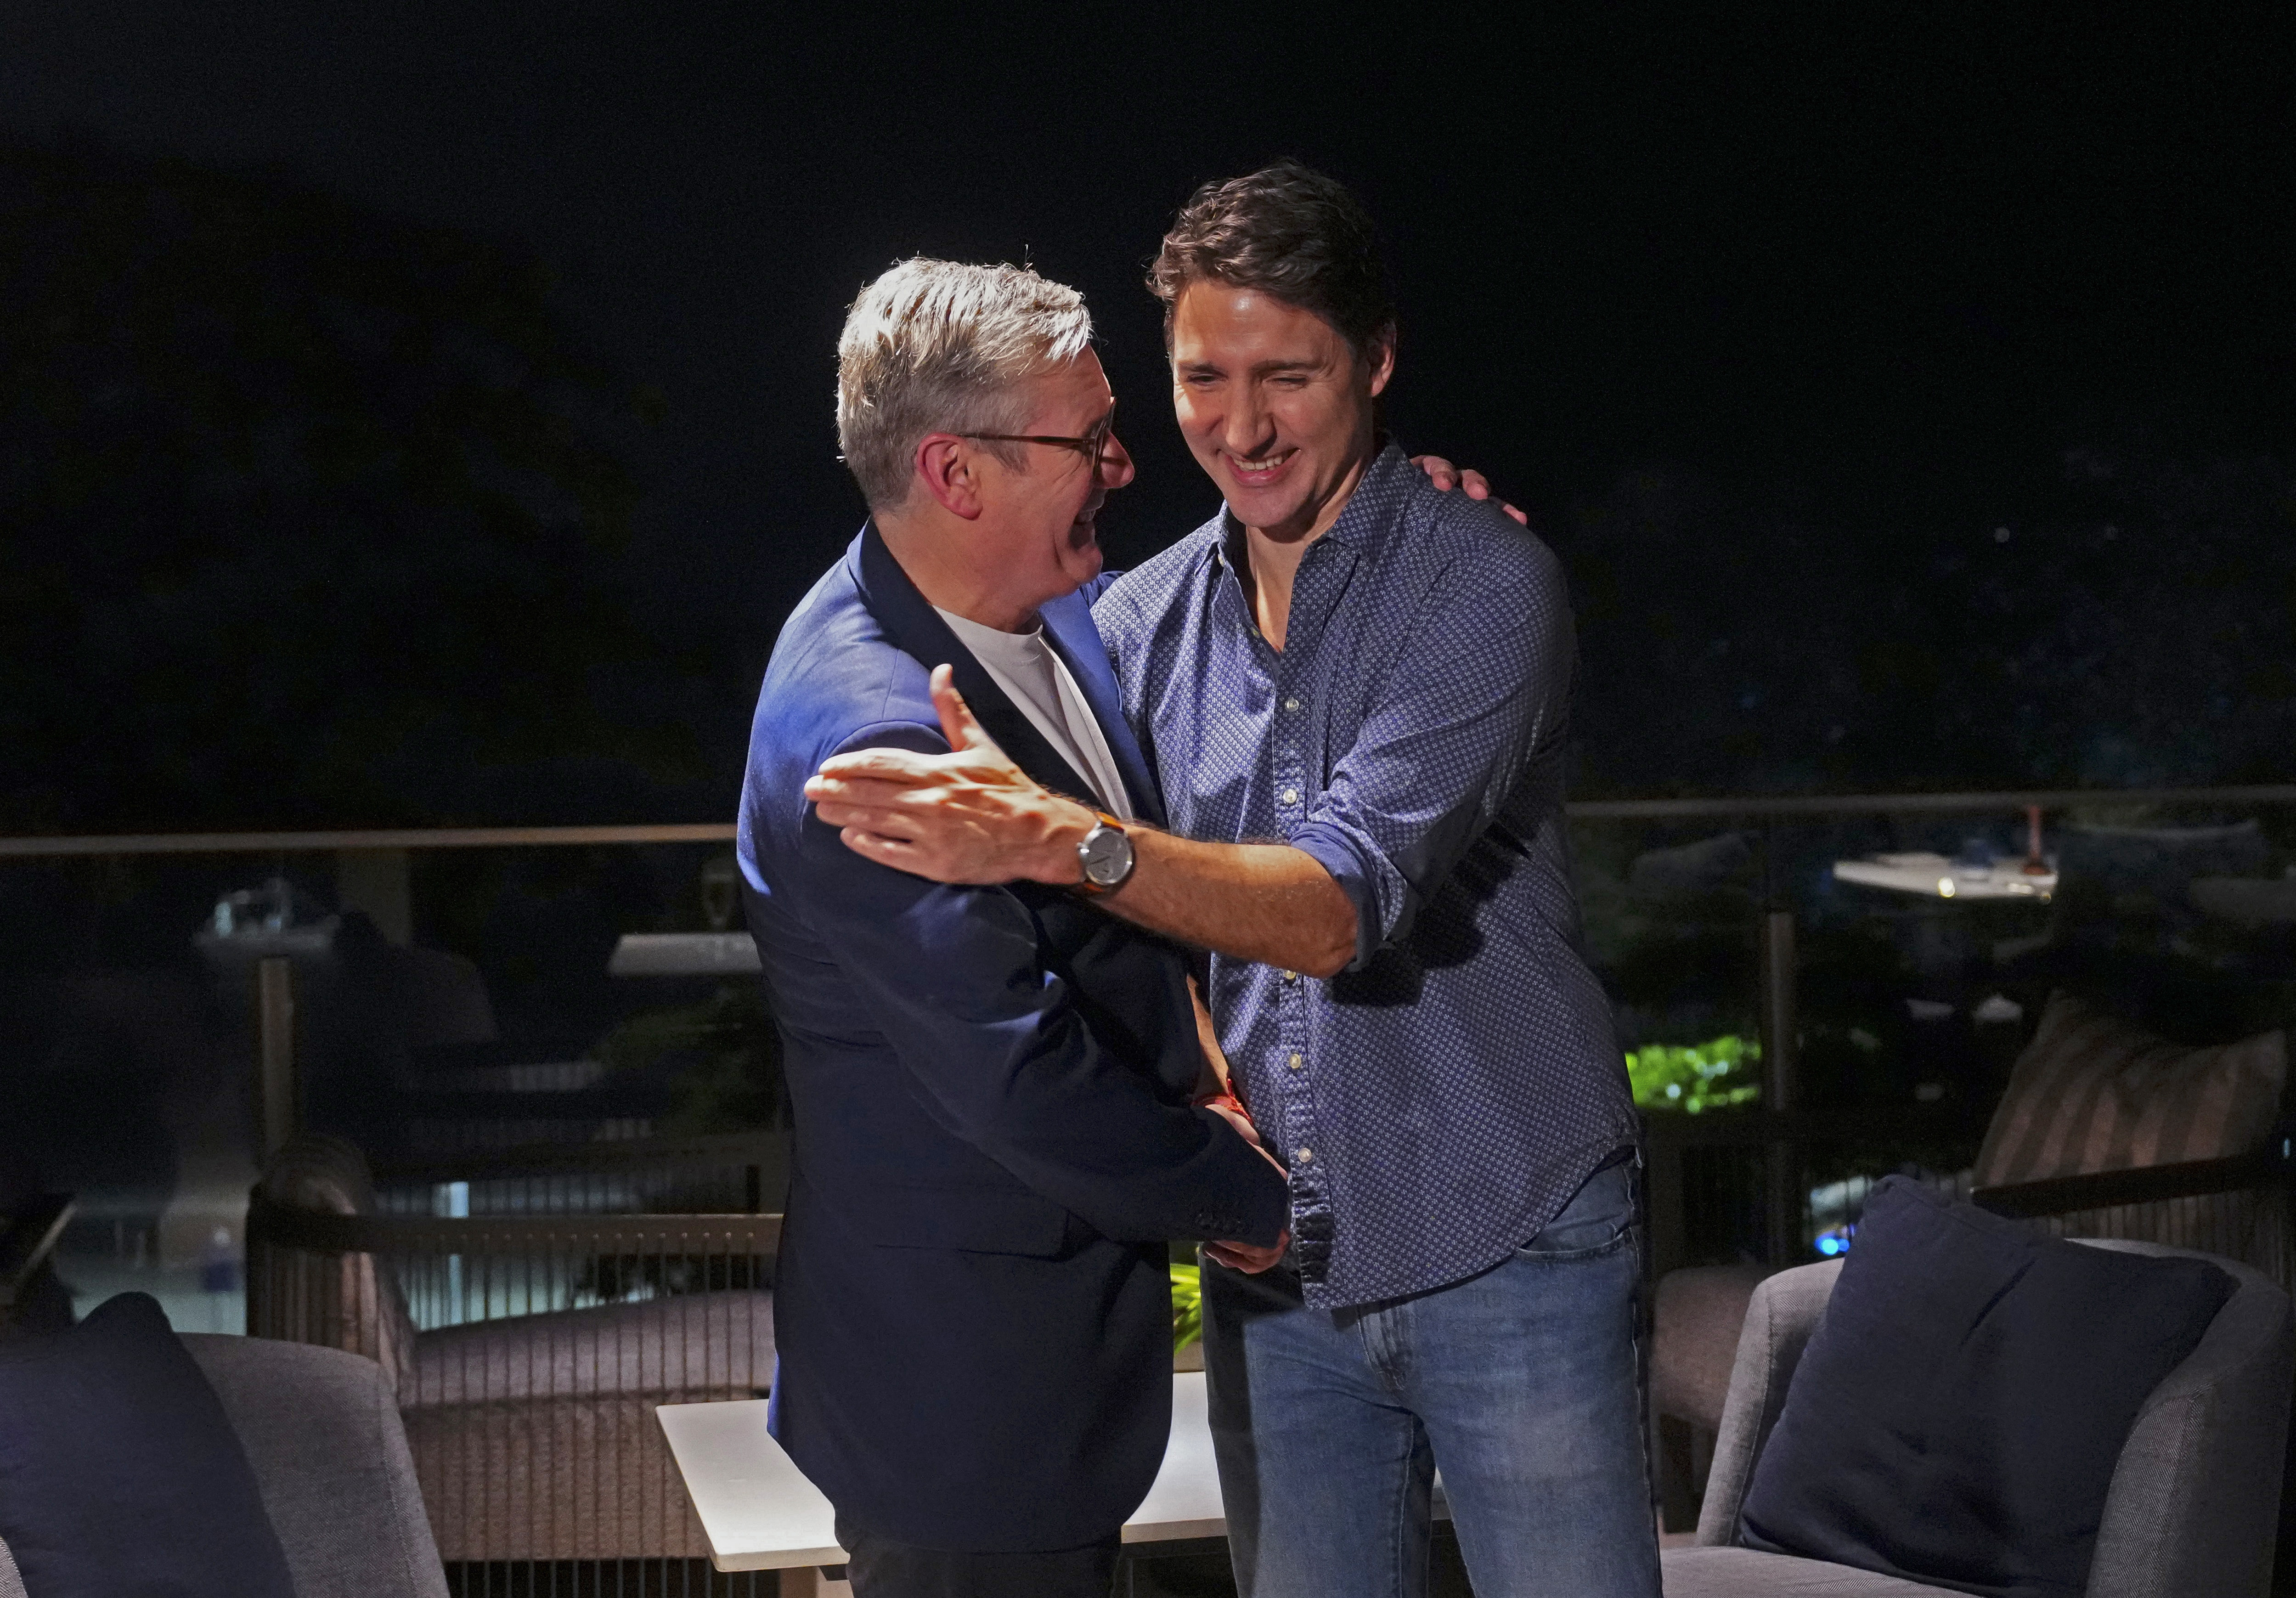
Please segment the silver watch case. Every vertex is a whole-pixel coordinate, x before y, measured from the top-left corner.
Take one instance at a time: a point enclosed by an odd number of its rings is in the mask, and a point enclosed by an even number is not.
[[[1077,847],[1080,867],[1087,891],[1109,892],[1122,885],[1133,872],[1136,856],[1132,841],[1122,828],[1103,823],[1097,825],[1080,840]]]

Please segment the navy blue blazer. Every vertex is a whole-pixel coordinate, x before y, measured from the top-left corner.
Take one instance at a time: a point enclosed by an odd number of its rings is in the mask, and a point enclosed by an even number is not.
[[[745,903],[782,1037],[793,1116],[793,1176],[776,1283],[775,1435],[847,1520],[881,1537],[946,1550],[1020,1551],[1074,1546],[1115,1531],[1153,1481],[1168,1432],[1170,1314],[1167,1239],[1275,1240],[1288,1208],[1283,1179],[1214,1114],[1187,1106],[1201,1060],[1179,950],[1054,887],[947,888],[873,863],[848,849],[802,797],[803,782],[831,754],[876,745],[946,750],[928,689],[930,668],[947,661],[980,721],[1011,758],[1047,786],[1081,796],[1090,790],[995,685],[893,560],[873,527],[867,527],[785,623],[770,660],[755,718],[738,832]],[[1118,709],[1117,687],[1082,596],[1046,606],[1046,632],[1092,705],[1143,817],[1160,815],[1152,780]]]

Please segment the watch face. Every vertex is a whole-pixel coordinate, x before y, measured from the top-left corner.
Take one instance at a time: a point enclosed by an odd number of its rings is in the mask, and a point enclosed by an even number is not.
[[[1129,838],[1120,830],[1104,825],[1096,828],[1078,846],[1084,876],[1096,887],[1110,889],[1120,884],[1128,875],[1133,866],[1134,852]]]

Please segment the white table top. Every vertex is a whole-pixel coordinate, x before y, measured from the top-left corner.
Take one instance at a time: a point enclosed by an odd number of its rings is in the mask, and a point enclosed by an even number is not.
[[[1946,856],[1929,853],[1877,855],[1866,859],[1836,861],[1832,870],[1838,881],[1945,899],[2049,899],[2057,886],[2057,876],[2054,869],[2046,874],[2026,874],[2022,859],[1998,860],[1982,873],[1964,873]]]
[[[767,1430],[767,1400],[658,1405],[657,1414],[712,1548],[712,1562],[720,1571],[783,1569],[844,1563],[846,1553],[834,1544],[832,1509],[824,1496],[805,1478]],[[1173,1426],[1164,1461],[1144,1499],[1121,1529],[1127,1544],[1225,1536],[1226,1521],[1208,1425],[1204,1374],[1181,1372],[1174,1376]],[[1447,1515],[1439,1481],[1435,1496],[1435,1514]]]
[[[846,1553],[835,1544],[832,1505],[787,1456],[767,1430],[767,1399],[660,1405],[655,1410],[712,1547],[712,1563],[723,1572],[844,1563]],[[1173,1430],[1163,1464],[1143,1503],[1122,1529],[1127,1543],[1224,1536],[1226,1524],[1209,1434],[1204,1378],[1200,1372],[1175,1375]]]
[[[782,1450],[767,1430],[768,1400],[748,1400],[659,1405],[655,1411],[710,1543],[713,1564],[722,1571],[844,1563],[845,1553],[834,1541],[832,1507]]]
[[[728,932],[631,933],[620,937],[609,960],[608,973],[616,978],[756,974],[762,969],[754,943],[748,931]]]

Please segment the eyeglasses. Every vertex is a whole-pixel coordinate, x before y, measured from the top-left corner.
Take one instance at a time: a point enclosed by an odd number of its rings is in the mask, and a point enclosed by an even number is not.
[[[1112,404],[1108,412],[1084,435],[1077,437],[986,433],[963,433],[955,436],[975,440],[1031,443],[1074,450],[1082,456],[1089,470],[1097,474],[1114,429],[1114,407]]]

